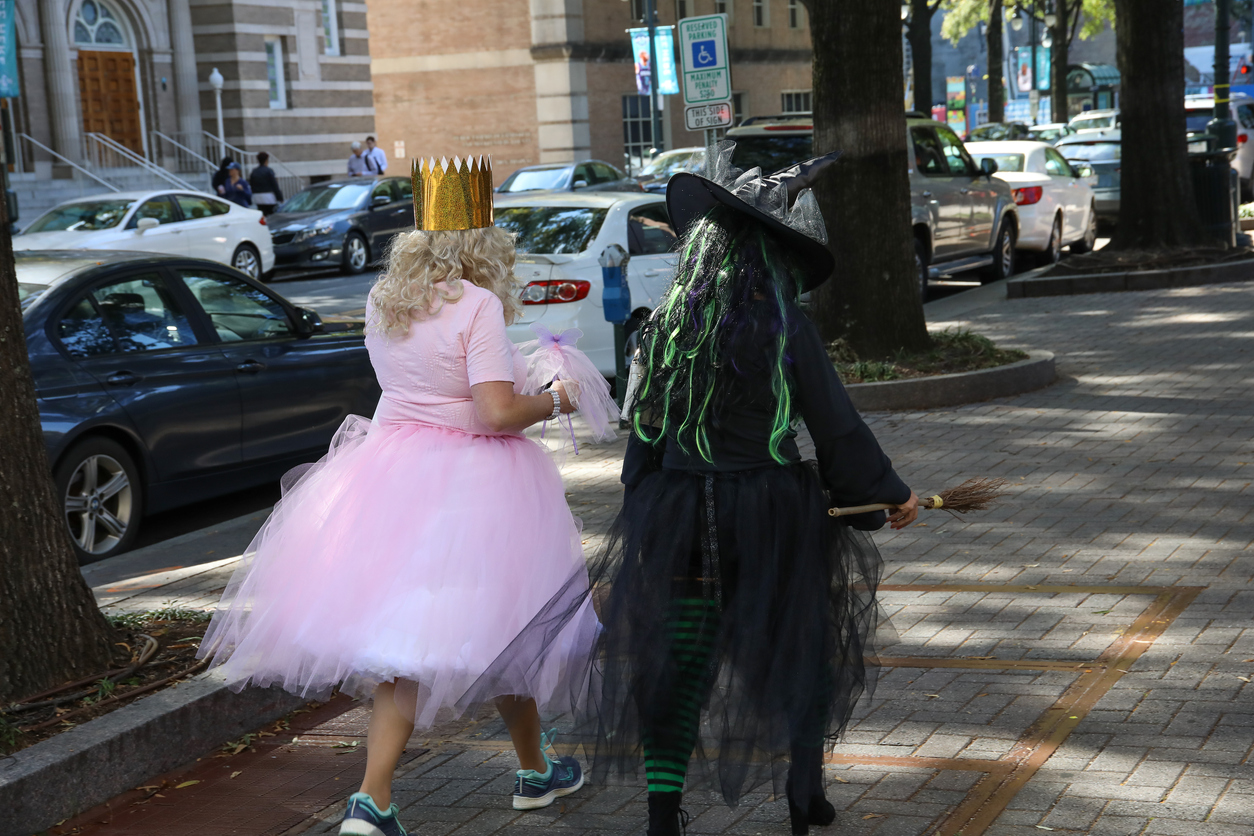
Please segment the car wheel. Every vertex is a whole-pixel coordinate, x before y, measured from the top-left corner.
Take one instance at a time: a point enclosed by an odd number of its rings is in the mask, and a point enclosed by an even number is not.
[[[916,279],[921,302],[927,302],[929,297],[929,261],[925,244],[916,237],[914,246]]]
[[[232,257],[231,266],[253,279],[259,279],[261,274],[261,261],[258,251],[251,244],[243,243],[237,247]]]
[[[356,232],[350,232],[347,236],[343,247],[342,266],[342,272],[352,275],[356,275],[364,271],[369,261],[369,256],[367,244],[363,236]]]
[[[1051,236],[1048,242],[1047,247],[1041,257],[1042,265],[1048,265],[1056,264],[1061,259],[1062,251],[1062,245],[1063,227],[1061,215],[1056,215],[1051,230]]]
[[[1015,270],[1015,248],[1017,241],[1017,235],[1013,223],[1004,218],[999,228],[992,253],[993,259],[993,264],[985,273],[983,281],[987,283],[1007,278],[1013,275]]]
[[[66,526],[80,563],[94,562],[127,551],[137,537],[142,511],[142,485],[138,468],[131,456],[120,444],[108,438],[94,437],[78,442],[63,456],[54,473],[54,479]]]
[[[1070,248],[1071,254],[1083,254],[1092,252],[1095,246],[1098,234],[1096,213],[1095,206],[1091,206],[1088,220],[1085,231],[1084,238],[1071,244]]]

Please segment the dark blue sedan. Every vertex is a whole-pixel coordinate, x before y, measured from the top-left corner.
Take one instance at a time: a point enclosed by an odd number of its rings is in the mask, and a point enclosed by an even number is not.
[[[32,251],[15,253],[25,332],[45,439],[69,533],[83,563],[124,552],[135,539],[142,516],[275,480],[294,465],[319,459],[347,414],[372,415],[380,393],[364,344],[361,323],[323,323],[315,312],[296,307],[231,267],[199,259],[113,251]]]
[[[342,272],[356,274],[381,257],[394,236],[415,228],[411,181],[407,177],[356,177],[314,184],[289,198],[267,219],[275,254],[275,270],[339,267]]]

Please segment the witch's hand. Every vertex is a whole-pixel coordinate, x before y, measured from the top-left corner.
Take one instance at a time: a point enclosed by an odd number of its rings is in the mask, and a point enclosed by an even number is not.
[[[919,502],[917,495],[912,491],[908,501],[898,506],[888,517],[888,521],[892,529],[899,530],[911,524],[917,519]]]

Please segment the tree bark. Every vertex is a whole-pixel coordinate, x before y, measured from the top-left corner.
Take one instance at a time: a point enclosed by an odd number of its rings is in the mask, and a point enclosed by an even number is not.
[[[1184,104],[1183,7],[1181,0],[1116,0],[1118,65],[1122,78],[1121,110],[1124,136],[1136,139],[1123,145],[1120,213],[1116,230],[1108,249],[1151,249],[1196,246],[1215,242],[1208,237],[1200,220],[1193,191],[1187,152]]]
[[[1054,122],[1067,123],[1070,117],[1067,96],[1067,80],[1069,56],[1069,36],[1071,32],[1070,24],[1080,12],[1081,0],[1056,0],[1055,5],[1056,22],[1050,34],[1052,39],[1051,56],[1051,109]]]
[[[887,357],[899,350],[922,350],[930,344],[916,282],[912,239],[906,127],[902,103],[903,81],[900,13],[898,4],[860,0],[816,0],[810,4],[813,47],[814,153],[842,150],[843,160],[829,171],[817,190],[837,265],[835,276],[812,295],[812,315],[825,339],[845,338],[860,357]]]
[[[988,122],[993,123],[1005,122],[1005,64],[1003,46],[1003,0],[990,0],[989,19],[987,30],[988,78]]]
[[[915,98],[915,109],[929,114],[934,100],[934,93],[932,71],[932,21],[938,7],[930,0],[910,0],[912,7],[906,37],[911,49],[914,72]]]
[[[26,347],[7,210],[0,195],[0,451],[0,490],[4,504],[0,514],[0,703],[8,703],[62,683],[109,669],[114,632],[101,614],[78,566],[53,488]]]

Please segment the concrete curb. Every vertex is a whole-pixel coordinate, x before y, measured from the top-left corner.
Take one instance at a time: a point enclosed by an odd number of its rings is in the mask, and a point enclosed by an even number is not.
[[[28,836],[135,787],[152,777],[186,763],[308,702],[278,689],[249,688],[237,694],[228,689],[219,673],[213,671],[144,698],[0,760],[0,810],[10,811],[0,817],[0,836]]]
[[[1054,353],[1046,351],[1030,351],[1028,359],[990,369],[904,380],[857,384],[846,387],[855,406],[862,412],[918,410],[946,407],[1017,395],[1050,385],[1056,378]]]
[[[1042,276],[1026,276],[1009,280],[1006,285],[1006,294],[1009,299],[1145,290],[1153,290],[1200,286],[1222,283],[1254,280],[1254,258],[1228,263],[1160,270],[1050,277]]]

